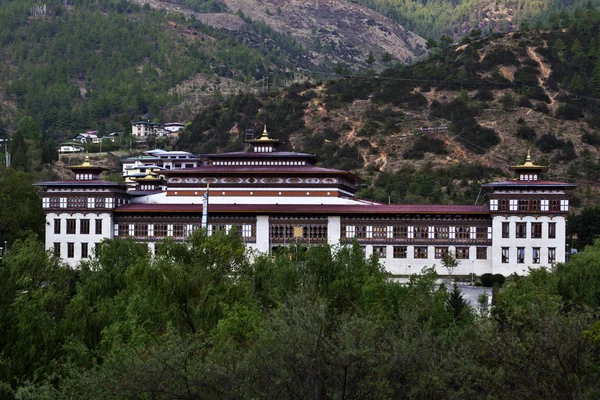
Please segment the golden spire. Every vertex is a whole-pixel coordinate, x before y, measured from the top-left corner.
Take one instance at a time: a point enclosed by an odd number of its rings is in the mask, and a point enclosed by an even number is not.
[[[82,162],[81,166],[88,167],[92,166],[90,160],[89,155],[86,155],[86,156],[83,163]]]
[[[521,165],[511,166],[510,168],[513,170],[520,170],[533,169],[543,171],[547,170],[547,166],[537,165],[532,162],[531,153],[529,149],[528,151],[525,163]]]

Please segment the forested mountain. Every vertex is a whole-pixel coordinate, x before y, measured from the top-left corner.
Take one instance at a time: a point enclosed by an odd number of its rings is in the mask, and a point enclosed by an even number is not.
[[[31,115],[38,123],[46,136],[59,136],[87,129],[98,129],[102,132],[122,130],[130,120],[148,114],[153,121],[168,118],[189,119],[198,107],[214,98],[240,91],[257,91],[284,85],[309,73],[331,71],[336,63],[344,61],[355,69],[373,63],[409,62],[425,52],[423,39],[405,31],[392,21],[362,7],[369,30],[387,30],[387,42],[352,29],[351,40],[323,28],[336,26],[338,16],[330,10],[318,16],[319,32],[309,30],[305,36],[294,38],[287,29],[278,30],[259,20],[245,2],[231,11],[224,2],[191,0],[173,2],[110,0],[52,0],[42,3],[33,0],[17,1],[1,0],[0,5],[0,112],[3,131],[11,131],[22,115]],[[373,61],[368,60],[368,50],[374,42],[387,43],[386,61],[382,61],[383,49]],[[272,9],[272,22],[277,21],[281,27],[293,11]],[[356,26],[352,11],[360,7],[353,5],[346,11],[346,27]]]
[[[239,81],[261,79],[267,73],[274,73],[284,76],[292,67],[303,65],[303,49],[292,40],[270,32],[249,29],[248,35],[260,37],[261,46],[249,46],[236,38],[177,13],[168,14],[122,0],[52,0],[37,8],[34,1],[0,1],[0,78],[2,85],[0,111],[3,121],[19,121],[13,116],[24,113],[33,116],[45,133],[74,131],[88,128],[115,129],[118,117],[126,124],[135,116],[149,113],[151,118],[160,120],[164,108],[174,100],[167,92],[176,85],[198,74],[204,74],[208,81],[215,76],[235,79]]]
[[[344,79],[296,85],[282,92],[272,92],[267,97],[248,94],[236,96],[199,114],[188,133],[180,137],[179,147],[199,152],[240,149],[246,129],[253,126],[257,131],[266,122],[272,135],[284,141],[289,149],[315,152],[329,166],[352,169],[369,178],[364,196],[382,201],[403,202],[475,202],[478,184],[495,176],[509,174],[507,166],[522,163],[529,148],[538,163],[550,165],[551,178],[575,181],[581,186],[575,205],[595,204],[596,181],[600,172],[600,122],[598,118],[599,46],[600,10],[588,8],[563,17],[564,29],[535,30],[481,39],[476,31],[457,46],[443,40],[426,61],[403,68],[354,75]]]
[[[572,12],[575,8],[581,8],[600,4],[599,0],[573,0],[569,1],[555,0],[405,0],[347,0],[355,3],[365,5],[394,20],[408,29],[428,39],[437,39],[442,35],[459,38],[468,33],[473,29],[480,29],[487,33],[495,31],[506,32],[513,31],[524,25],[533,26],[553,25],[560,18],[561,14]]]

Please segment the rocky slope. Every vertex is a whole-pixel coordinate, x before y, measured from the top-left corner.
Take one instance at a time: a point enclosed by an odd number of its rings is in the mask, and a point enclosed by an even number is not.
[[[317,67],[330,63],[344,62],[356,67],[365,65],[370,51],[374,54],[376,65],[385,65],[381,58],[384,53],[389,53],[395,61],[405,64],[410,63],[425,54],[425,40],[419,36],[406,30],[395,22],[363,6],[341,0],[221,0],[232,13],[194,13],[196,19],[208,25],[233,31],[244,31],[246,23],[240,15],[266,24],[278,32],[292,37],[310,51],[310,62]],[[164,8],[177,12],[192,14],[185,6],[159,0],[135,0],[141,3],[147,3],[156,8]]]

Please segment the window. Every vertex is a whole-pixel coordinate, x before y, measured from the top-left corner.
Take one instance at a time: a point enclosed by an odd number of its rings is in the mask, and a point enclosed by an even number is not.
[[[538,247],[534,247],[532,250],[532,263],[535,264],[539,264],[540,262],[540,248]]]
[[[552,222],[548,224],[548,238],[556,238],[556,223],[554,222]]]
[[[507,209],[507,200],[505,199],[501,199],[499,202],[499,207],[500,211],[506,211]]]
[[[59,219],[54,219],[54,234],[60,234],[61,232],[61,220]]]
[[[565,212],[569,210],[569,200],[565,200],[560,200],[560,211],[561,211]]]
[[[533,211],[538,211],[538,202],[539,204],[538,200],[531,200],[531,208],[529,208]]]
[[[437,239],[448,239],[449,237],[449,227],[447,226],[436,226],[434,230],[434,238]]]
[[[87,198],[81,197],[71,197],[67,198],[67,207],[70,208],[86,208],[87,206]]]
[[[508,247],[504,247],[503,246],[501,256],[502,254],[502,263],[509,263],[510,257],[509,249]]]
[[[485,247],[477,247],[476,252],[476,258],[482,260],[486,260],[487,258],[487,248]]]
[[[448,247],[435,247],[435,259],[441,259],[445,257],[448,253]]]
[[[373,249],[373,253],[379,258],[386,258],[386,246],[374,246]]]
[[[531,226],[531,238],[542,238],[542,223],[532,223]]]
[[[137,237],[147,237],[148,235],[148,226],[147,224],[137,223],[134,226],[134,236]]]
[[[184,224],[174,224],[173,227],[173,236],[176,237],[180,238],[185,236]]]
[[[70,258],[74,258],[74,243],[67,243],[67,257]]]
[[[76,220],[74,219],[67,219],[67,229],[66,233],[69,234],[76,234]]]
[[[102,220],[100,219],[96,219],[95,222],[95,234],[102,234]]]
[[[469,247],[456,247],[456,252],[455,250],[456,258],[457,259],[469,259]]]
[[[89,234],[90,228],[90,220],[88,219],[81,219],[80,222],[80,234]]]
[[[103,197],[99,197],[101,198],[95,198],[95,208],[105,208],[106,206],[105,198]]]
[[[154,236],[157,237],[166,237],[167,235],[167,224],[155,224],[154,227]]]
[[[428,258],[428,251],[427,247],[415,247],[414,250],[414,258],[417,259],[424,259]]]
[[[498,201],[497,199],[494,199],[490,200],[490,210],[493,211],[497,211],[498,209]]]
[[[529,201],[527,200],[518,200],[518,210],[521,211],[527,211],[529,208]]]
[[[88,243],[81,243],[81,258],[88,258]]]
[[[516,223],[516,238],[526,238],[527,236],[527,224],[525,223]]]
[[[487,239],[488,237],[488,227],[486,226],[477,226],[476,229],[476,239]]]
[[[393,238],[396,239],[407,239],[408,237],[408,230],[407,226],[394,226],[393,229]]]
[[[60,257],[61,255],[61,243],[54,243],[53,246],[53,252],[55,256]]]
[[[405,246],[394,246],[393,251],[393,257],[396,258],[407,258],[407,247]]]
[[[428,227],[426,226],[415,226],[414,229],[414,238],[419,239],[428,239]]]
[[[378,239],[383,239],[387,238],[387,226],[373,226],[373,238]]]
[[[502,238],[509,238],[510,236],[510,223],[508,222],[502,222]]]
[[[549,211],[549,200],[541,200],[540,203],[540,210],[543,211]]]
[[[548,248],[548,262],[549,264],[557,262],[556,261],[556,248]]]
[[[519,263],[521,264],[525,262],[525,248],[523,247],[518,247],[517,250],[517,263]]]
[[[513,199],[509,200],[509,210],[512,211],[517,211],[518,207],[518,201],[516,199]]]
[[[118,224],[118,236],[121,237],[125,237],[129,236],[129,224]]]
[[[356,238],[366,238],[367,236],[367,227],[365,226],[356,226],[355,235]]]
[[[456,227],[456,238],[459,239],[469,239],[469,237],[470,227],[461,226],[457,226],[459,227]]]

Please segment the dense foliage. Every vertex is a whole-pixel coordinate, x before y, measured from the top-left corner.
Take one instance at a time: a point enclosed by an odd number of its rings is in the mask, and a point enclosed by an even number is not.
[[[250,261],[238,234],[220,232],[208,237],[199,230],[184,243],[163,242],[156,256],[150,256],[145,246],[126,240],[104,241],[95,257],[74,271],[46,253],[32,236],[16,242],[0,267],[0,393],[3,398],[31,399],[216,398],[425,398],[455,399],[474,398],[596,398],[600,393],[597,383],[600,372],[600,327],[595,322],[600,305],[600,242],[556,269],[530,271],[530,276],[508,283],[496,299],[491,316],[477,314],[463,299],[458,289],[434,288],[436,273],[428,268],[405,284],[389,281],[375,258],[365,260],[358,245],[337,249],[321,246],[299,251],[292,247],[273,257],[259,256]]]

